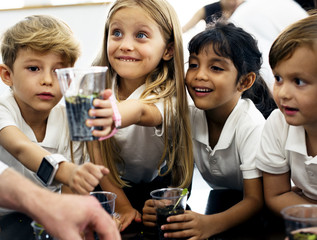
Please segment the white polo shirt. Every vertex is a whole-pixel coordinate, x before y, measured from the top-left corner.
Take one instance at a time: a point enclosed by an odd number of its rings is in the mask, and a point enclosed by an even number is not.
[[[264,128],[258,153],[256,157],[256,166],[261,170],[273,174],[282,174],[291,171],[291,179],[295,185],[301,189],[306,196],[317,201],[317,157],[308,156],[305,137],[305,129],[301,126],[292,126],[287,123],[281,111],[277,109],[268,118]]]
[[[238,103],[228,118],[224,126],[219,139],[214,149],[210,148],[208,129],[205,112],[199,109],[194,106],[190,106],[191,120],[195,163],[206,182],[214,189],[228,189],[243,190],[243,179],[251,179],[260,177],[261,173],[255,166],[255,157],[261,133],[265,120],[261,113],[257,109],[251,100],[247,99],[240,99]]]
[[[164,151],[164,145],[163,128],[147,127],[135,125],[132,125],[118,130],[114,137],[120,149],[120,156],[124,162],[124,166],[118,166],[119,169],[124,179],[134,183],[146,182],[150,182],[158,176],[158,164]],[[145,84],[135,90],[127,99],[139,99],[145,88]],[[163,120],[164,118],[164,105],[163,101],[160,101],[155,104],[161,113]],[[117,86],[115,79],[112,86],[113,93],[115,95]]]
[[[48,118],[46,131],[44,139],[42,142],[38,142],[34,133],[30,126],[24,121],[19,108],[10,90],[0,97],[0,131],[7,126],[15,126],[21,130],[31,141],[36,143],[48,151],[53,154],[56,153],[64,155],[70,161],[70,141],[67,123],[67,118],[65,108],[63,105],[56,105],[51,111]],[[35,173],[26,168],[22,163],[15,158],[0,145],[0,161],[13,168],[20,173],[39,185],[43,186],[37,178]],[[83,143],[77,142],[73,142],[74,158],[76,163],[82,162],[81,158],[83,157]],[[48,188],[53,191],[59,191],[60,187],[52,186]]]

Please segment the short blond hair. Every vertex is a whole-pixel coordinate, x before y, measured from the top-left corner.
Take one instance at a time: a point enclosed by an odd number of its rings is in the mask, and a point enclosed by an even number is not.
[[[25,18],[6,30],[6,31],[2,36],[1,47],[2,61],[13,71],[13,65],[16,59],[18,51],[21,49],[29,49],[41,53],[52,52],[61,55],[63,60],[69,65],[73,67],[80,54],[80,45],[70,28],[66,23],[61,20],[51,16],[45,15],[33,15]]]

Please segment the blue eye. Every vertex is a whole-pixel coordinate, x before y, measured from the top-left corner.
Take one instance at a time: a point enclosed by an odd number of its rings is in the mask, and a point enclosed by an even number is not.
[[[139,38],[147,38],[147,35],[144,33],[141,32],[137,34],[136,37]]]
[[[119,30],[115,30],[114,32],[113,30],[113,36],[117,37],[121,37],[122,35],[122,34]]]

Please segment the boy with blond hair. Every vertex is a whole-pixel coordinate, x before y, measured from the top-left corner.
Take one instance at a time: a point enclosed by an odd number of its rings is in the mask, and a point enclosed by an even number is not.
[[[48,188],[52,191],[59,192],[61,187],[61,183],[69,187],[74,193],[87,194],[92,191],[102,177],[109,172],[105,167],[95,165],[87,161],[83,142],[70,142],[67,124],[67,119],[64,105],[58,104],[62,97],[55,70],[60,68],[73,67],[80,53],[79,43],[75,38],[70,28],[62,21],[54,17],[43,15],[34,15],[24,19],[7,30],[2,37],[1,49],[3,64],[0,65],[0,75],[4,83],[11,89],[0,97],[0,160],[36,183]],[[0,216],[6,214],[8,210],[0,209]],[[68,161],[73,156],[75,164]]]

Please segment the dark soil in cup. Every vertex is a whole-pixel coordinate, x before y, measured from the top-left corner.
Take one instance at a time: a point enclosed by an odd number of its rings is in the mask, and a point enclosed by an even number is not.
[[[74,141],[87,141],[96,140],[99,138],[93,136],[92,133],[93,130],[98,129],[100,130],[100,127],[96,128],[97,127],[86,127],[85,121],[89,118],[88,111],[92,108],[94,108],[92,104],[93,100],[96,98],[96,94],[89,96],[79,96],[69,97],[65,98],[66,108],[69,126],[71,138]]]
[[[167,206],[164,208],[158,208],[156,209],[157,215],[157,223],[159,234],[159,240],[181,240],[184,238],[164,238],[164,233],[167,232],[172,232],[170,231],[162,231],[161,228],[162,225],[167,224],[167,218],[170,216],[174,215],[183,214],[184,213],[184,209],[180,206],[177,206],[176,209],[172,210],[174,206],[175,205],[169,205],[171,206]]]

